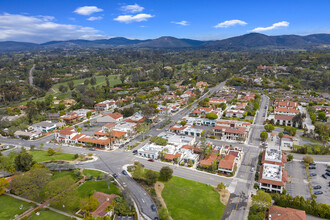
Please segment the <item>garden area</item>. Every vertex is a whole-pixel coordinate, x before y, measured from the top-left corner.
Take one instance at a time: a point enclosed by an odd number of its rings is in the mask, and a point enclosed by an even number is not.
[[[60,214],[56,212],[45,209],[44,210],[40,210],[38,211],[39,215],[38,215],[35,213],[32,214],[26,219],[31,220],[41,220],[45,219],[50,220],[70,220],[71,218],[67,216]]]
[[[312,144],[308,145],[301,146],[297,145],[293,145],[293,150],[292,152],[303,154],[316,155],[330,155],[330,146],[326,146],[317,144]]]

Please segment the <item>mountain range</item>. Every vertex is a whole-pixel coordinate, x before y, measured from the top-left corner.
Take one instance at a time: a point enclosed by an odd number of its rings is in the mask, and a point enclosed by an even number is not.
[[[49,49],[60,48],[64,49],[85,48],[203,48],[229,50],[269,49],[307,49],[330,48],[330,34],[314,34],[305,36],[295,35],[289,35],[269,36],[257,33],[250,33],[243,35],[220,40],[210,41],[203,41],[188,39],[181,39],[169,36],[166,36],[155,39],[141,40],[133,39],[129,39],[122,37],[117,37],[108,39],[94,40],[78,40],[56,41],[52,41],[40,44],[23,42],[7,41],[0,42],[0,52],[17,51],[23,51],[43,49]]]

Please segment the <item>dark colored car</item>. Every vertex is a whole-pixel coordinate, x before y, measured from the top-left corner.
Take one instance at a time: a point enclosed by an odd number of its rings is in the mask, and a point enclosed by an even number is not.
[[[133,154],[137,154],[139,152],[137,150],[133,150],[132,152]]]
[[[113,176],[115,178],[119,177],[118,176],[118,174],[114,173]]]
[[[329,176],[330,176],[330,172],[327,172],[326,175]]]
[[[323,188],[319,185],[317,185],[312,188],[314,189],[319,189]]]
[[[310,166],[309,169],[311,170],[312,169],[316,169],[316,167],[314,166]]]
[[[310,173],[310,176],[316,176],[318,174],[314,173]]]
[[[159,218],[157,217],[155,217],[154,220],[159,220]]]
[[[140,165],[144,168],[146,166],[142,164]]]
[[[89,148],[90,151],[95,151],[95,148]]]
[[[287,131],[284,131],[283,134],[291,135],[291,133]]]
[[[324,179],[328,179],[327,178],[326,174],[322,174],[322,176]]]
[[[156,207],[153,203],[151,206],[151,210],[154,211],[156,211]]]
[[[330,171],[329,167],[327,170],[326,168],[326,172],[330,172]]]
[[[316,163],[309,163],[310,166],[316,166]]]
[[[324,193],[321,191],[317,191],[313,193],[316,195],[320,195]]]
[[[128,174],[126,170],[124,170],[123,169],[122,174],[127,175]]]
[[[148,159],[149,162],[154,162],[154,160],[152,159]]]

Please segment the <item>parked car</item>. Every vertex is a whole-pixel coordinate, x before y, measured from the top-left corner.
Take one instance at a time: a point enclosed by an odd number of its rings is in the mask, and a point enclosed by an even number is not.
[[[310,166],[316,166],[316,163],[309,163]]]
[[[320,195],[324,193],[321,191],[317,191],[313,193],[316,195]]]
[[[140,165],[144,168],[146,166],[143,164]]]
[[[154,159],[148,159],[149,162],[154,162]]]
[[[155,212],[156,211],[156,207],[153,203],[151,206],[151,210]]]
[[[114,173],[113,176],[115,178],[119,177],[118,176],[118,174]]]
[[[330,171],[329,167],[327,170],[326,168],[326,172],[330,172]]]
[[[329,176],[330,176],[330,172],[326,172],[326,175]]]
[[[327,179],[327,175],[326,174],[322,174],[322,177],[325,179]]]
[[[291,133],[287,131],[283,131],[283,134],[291,135]]]
[[[314,189],[319,189],[323,188],[319,185],[317,185],[312,188]]]
[[[157,217],[155,217],[154,220],[159,220],[159,218]]]
[[[127,175],[128,174],[126,170],[124,170],[123,169],[122,174]]]
[[[137,154],[139,152],[137,150],[133,150],[132,152],[133,154]]]
[[[315,173],[310,173],[311,178],[312,177],[318,175]]]
[[[310,166],[309,169],[311,170],[312,169],[316,169],[316,167],[314,166]]]
[[[89,148],[90,151],[95,151],[95,148]]]

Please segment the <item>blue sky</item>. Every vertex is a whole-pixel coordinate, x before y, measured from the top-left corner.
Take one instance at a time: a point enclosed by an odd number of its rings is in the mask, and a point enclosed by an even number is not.
[[[119,36],[142,39],[156,38],[162,36],[170,36],[206,40],[222,39],[252,32],[258,32],[270,35],[293,34],[305,35],[315,33],[330,33],[330,1],[326,0],[311,1],[299,0],[225,0],[206,0],[202,1],[192,0],[154,0],[136,1],[128,0],[124,1],[110,0],[0,0],[0,41],[10,40],[35,42],[39,43],[54,40],[81,39],[95,39]]]

